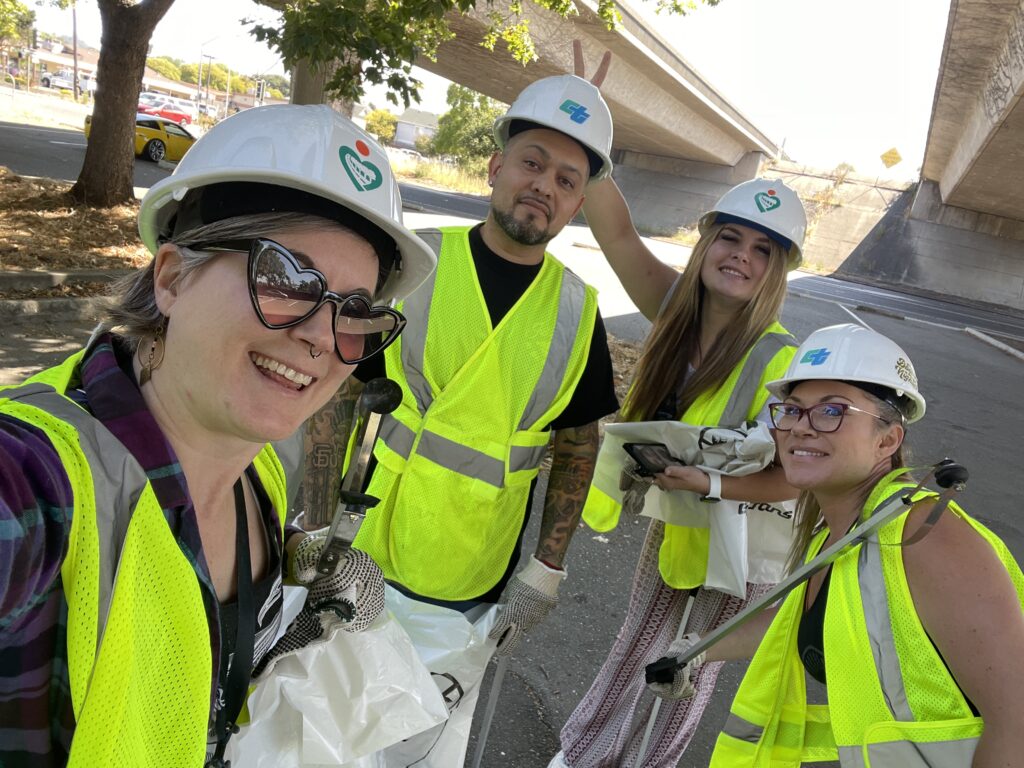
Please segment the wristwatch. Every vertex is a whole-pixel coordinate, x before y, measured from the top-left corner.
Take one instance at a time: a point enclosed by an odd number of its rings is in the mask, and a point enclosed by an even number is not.
[[[721,499],[721,475],[713,472],[705,472],[709,479],[709,489],[708,493],[700,498],[701,502],[714,503],[718,503]]]

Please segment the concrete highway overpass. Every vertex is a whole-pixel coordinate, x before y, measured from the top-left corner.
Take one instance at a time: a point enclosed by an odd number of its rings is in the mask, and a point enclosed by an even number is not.
[[[923,167],[923,179],[937,183],[943,204],[1024,222],[1024,83],[1024,3],[1020,0],[952,0]]]
[[[579,15],[564,19],[529,2],[523,6],[539,59],[525,67],[505,53],[496,56],[479,45],[489,24],[486,6],[467,15],[453,13],[447,18],[456,37],[440,47],[436,63],[422,58],[415,63],[423,68],[508,104],[525,86],[539,78],[573,72],[572,39],[581,39],[590,76],[606,50],[613,52],[612,67],[601,89],[614,118],[613,160],[616,164],[616,178],[630,202],[641,227],[670,230],[693,223],[731,185],[758,175],[762,159],[778,155],[778,145],[731,104],[630,7],[620,3],[622,25],[609,31],[589,0],[578,0]]]

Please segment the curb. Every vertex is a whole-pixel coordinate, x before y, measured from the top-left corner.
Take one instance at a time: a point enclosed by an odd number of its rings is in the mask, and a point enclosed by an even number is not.
[[[80,270],[63,272],[26,270],[27,271],[0,271],[0,290],[18,290],[41,289],[56,287],[65,283],[96,282],[108,283],[130,272],[130,270]]]
[[[98,320],[109,302],[108,297],[92,297],[90,298],[59,298],[16,300],[0,300],[0,317],[7,323],[14,324],[36,320],[40,318],[70,320]]]
[[[1017,349],[973,328],[968,327],[963,330],[968,334],[993,347],[1019,360],[1024,361],[1024,353]]]

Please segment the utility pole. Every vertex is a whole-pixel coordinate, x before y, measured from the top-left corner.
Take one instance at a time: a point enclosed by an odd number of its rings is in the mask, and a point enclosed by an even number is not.
[[[71,0],[72,21],[73,27],[73,91],[75,103],[78,103],[80,96],[78,60],[77,37],[77,23],[76,0]]]
[[[208,54],[204,57],[208,59],[207,68],[207,74],[205,98],[204,102],[209,105],[209,97],[210,83],[212,72],[212,62],[213,56]],[[199,85],[202,90],[202,82],[200,81]]]

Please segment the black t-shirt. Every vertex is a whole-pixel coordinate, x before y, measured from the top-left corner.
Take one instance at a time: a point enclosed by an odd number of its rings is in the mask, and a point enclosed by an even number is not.
[[[550,424],[549,428],[555,430],[585,426],[617,410],[619,405],[614,389],[612,365],[603,321],[598,311],[584,372],[567,406]],[[490,249],[484,242],[479,224],[469,232],[468,239],[479,283],[490,315],[492,326],[496,326],[529,287],[540,271],[542,264],[524,265],[506,260]],[[523,522],[516,545],[503,575],[493,587],[474,600],[484,602],[497,602],[517,565],[524,531],[529,520],[531,505],[536,479],[529,490]],[[385,355],[378,355],[358,365],[353,375],[363,383],[386,374]],[[371,462],[368,478],[376,463]],[[446,601],[428,600],[444,605]]]

